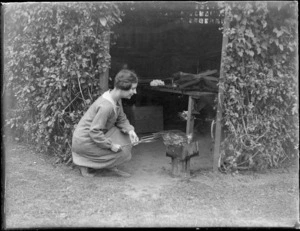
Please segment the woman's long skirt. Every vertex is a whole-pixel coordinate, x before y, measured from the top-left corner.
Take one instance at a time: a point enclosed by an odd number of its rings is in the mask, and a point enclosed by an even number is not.
[[[75,139],[72,144],[73,151],[75,148],[76,152],[72,151],[73,163],[79,166],[83,166],[93,168],[95,169],[110,168],[117,166],[131,159],[131,153],[132,147],[133,146],[129,145],[122,147],[122,151],[116,153],[108,149],[103,149],[99,148],[96,144],[92,143],[86,144],[88,145],[77,144]],[[119,128],[113,127],[104,135],[111,139],[114,144],[124,145],[130,143],[130,139],[128,134],[122,133]]]

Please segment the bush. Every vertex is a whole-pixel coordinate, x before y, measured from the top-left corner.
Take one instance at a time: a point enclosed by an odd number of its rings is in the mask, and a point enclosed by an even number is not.
[[[222,144],[222,151],[221,156],[226,170],[230,171],[238,169],[260,169],[278,166],[286,160],[291,159],[298,151],[298,124],[297,61],[297,15],[295,2],[228,2],[220,4],[228,16],[230,27],[222,33],[229,37],[223,64],[224,70],[224,78],[219,86],[224,90],[223,115],[223,122],[228,134]]]
[[[66,2],[64,3],[32,3],[7,5],[4,10],[5,28],[4,26],[5,78],[8,89],[12,89],[16,102],[15,108],[7,112],[6,123],[14,132],[18,139],[36,144],[39,150],[53,153],[65,161],[70,160],[70,154],[71,140],[74,127],[90,105],[105,89],[100,84],[101,78],[110,65],[109,40],[110,28],[115,24],[121,21],[119,9],[112,3],[76,3]]]

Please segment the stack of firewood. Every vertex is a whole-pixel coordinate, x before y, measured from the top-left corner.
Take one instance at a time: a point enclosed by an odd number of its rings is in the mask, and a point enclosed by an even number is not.
[[[218,91],[218,87],[217,85],[219,77],[216,77],[217,73],[217,70],[209,70],[204,72],[197,74],[186,73],[180,72],[173,74],[173,84],[177,86],[179,88],[185,90],[192,90],[190,91],[196,90],[204,91],[217,92]]]

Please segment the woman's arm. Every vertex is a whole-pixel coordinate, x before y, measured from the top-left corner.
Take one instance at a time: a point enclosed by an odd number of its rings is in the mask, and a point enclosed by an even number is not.
[[[109,108],[102,106],[100,106],[97,111],[95,116],[92,122],[90,127],[89,134],[91,138],[100,148],[111,149],[112,145],[112,141],[104,135],[107,128],[106,127],[107,120],[110,115],[111,117],[111,111]]]
[[[116,122],[116,126],[122,130],[124,132],[129,133],[129,131],[134,130],[134,127],[132,126],[127,118],[126,114],[124,113],[122,104],[120,101],[120,108]]]
[[[126,115],[123,110],[122,104],[120,102],[120,109],[116,123],[116,126],[120,128],[123,132],[128,133],[132,144],[139,142],[139,139],[134,130],[134,128],[129,122]]]

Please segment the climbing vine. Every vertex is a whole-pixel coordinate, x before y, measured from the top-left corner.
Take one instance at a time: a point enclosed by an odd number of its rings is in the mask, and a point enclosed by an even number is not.
[[[111,27],[121,21],[120,17],[121,13],[114,3],[105,2],[79,3],[64,2],[66,3],[35,3],[13,4],[4,7],[4,81],[6,89],[11,89],[16,103],[12,110],[7,111],[6,124],[14,133],[18,139],[37,144],[38,149],[54,153],[64,161],[70,160],[71,137],[74,127],[92,102],[97,98],[102,90],[100,83],[101,76],[110,65],[109,44],[108,37]],[[223,116],[223,123],[228,135],[222,143],[222,160],[226,170],[261,168],[278,166],[298,152],[298,101],[297,82],[298,76],[296,59],[298,50],[297,43],[297,2],[219,2],[230,22],[229,29],[222,31],[229,39],[224,58],[224,78],[219,87],[224,89]]]
[[[54,153],[64,161],[70,160],[70,151],[72,135],[74,127],[92,102],[97,98],[103,89],[100,82],[102,75],[110,65],[109,42],[110,27],[121,21],[119,8],[114,4],[105,2],[99,3],[76,3],[66,2],[64,3],[18,3],[5,6],[4,13],[5,24],[4,29],[5,74],[6,90],[11,89],[15,102],[14,108],[8,111],[6,117],[6,124],[14,133],[17,139],[37,144],[38,149]]]
[[[228,43],[226,47],[223,65],[224,71],[224,78],[220,85],[224,92],[224,101],[222,105],[223,113],[223,123],[228,134],[222,143],[222,154],[223,170],[228,171],[243,169],[259,169],[278,166],[286,160],[291,159],[298,151],[298,96],[297,49],[298,28],[297,21],[297,2],[221,2],[222,12],[226,14],[230,23],[229,28],[222,31],[228,38]]]

